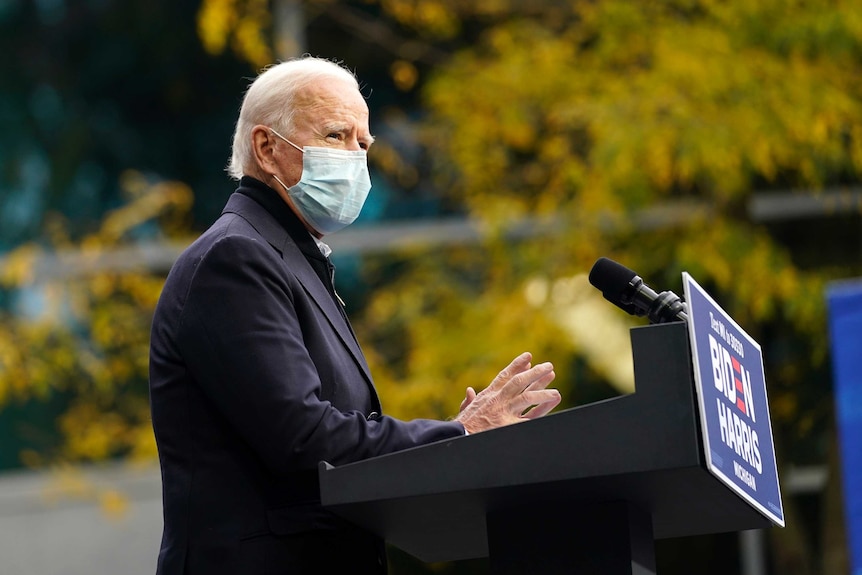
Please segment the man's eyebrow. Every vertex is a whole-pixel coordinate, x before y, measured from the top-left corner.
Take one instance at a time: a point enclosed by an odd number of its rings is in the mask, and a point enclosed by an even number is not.
[[[349,125],[342,123],[329,123],[322,126],[324,132],[327,133],[336,132],[340,133],[349,131]]]
[[[350,131],[354,128],[346,123],[334,123],[323,124],[323,132],[326,134],[334,132],[339,133],[345,133]],[[375,137],[371,134],[358,138],[369,145],[373,144],[375,141]]]

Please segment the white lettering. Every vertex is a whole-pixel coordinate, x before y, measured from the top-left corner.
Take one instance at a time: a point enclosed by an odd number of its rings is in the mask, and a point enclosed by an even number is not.
[[[752,429],[747,420],[737,415],[737,409],[747,414],[752,422],[756,422],[751,387],[751,373],[738,363],[739,371],[735,371],[733,365],[734,360],[728,351],[712,334],[708,333],[714,385],[717,390],[721,391],[732,407],[728,407],[719,396],[716,400],[718,419],[722,442],[756,470],[758,474],[762,474],[762,459],[759,447],[759,440],[756,430]],[[738,372],[741,390],[737,393],[735,377]],[[744,472],[750,476],[753,483],[753,476],[748,472]],[[728,330],[727,335],[732,337]],[[748,483],[755,489],[752,483]]]
[[[757,470],[758,474],[762,474],[762,462],[761,455],[759,449],[759,443],[758,436],[756,430],[751,430],[751,439],[753,451],[753,456],[754,461],[752,463],[756,470]]]
[[[742,342],[738,340],[732,331],[728,330],[726,335],[725,340],[732,350],[736,352],[740,357],[745,357],[745,350],[742,345]]]
[[[742,432],[741,425],[745,425],[743,421],[742,423],[739,418],[735,412],[732,412],[733,427],[735,444],[735,450],[737,454],[744,457],[743,442]]]
[[[720,399],[716,398],[718,421],[722,442],[756,470],[758,474],[762,474],[762,459],[759,447],[759,440],[756,430],[753,429],[731,409],[727,407]]]
[[[739,478],[754,491],[757,490],[755,477],[747,470],[741,466],[738,462],[734,461],[733,465],[735,475]]]
[[[756,423],[756,418],[754,410],[752,393],[751,390],[751,382],[750,371],[746,370],[740,363],[740,378],[743,386],[745,401],[746,412],[750,418],[752,422]]]
[[[728,446],[732,446],[731,432],[729,432],[725,406],[721,403],[720,399],[716,398],[718,415],[722,441],[726,443]]]
[[[732,404],[736,404],[736,388],[734,383],[733,366],[731,357],[728,351],[723,347],[719,346],[722,355],[721,362],[721,375],[724,385],[725,395]]]
[[[724,392],[724,384],[721,372],[721,357],[720,346],[712,335],[708,333],[709,337],[710,351],[712,362],[712,366],[715,388],[720,391]]]

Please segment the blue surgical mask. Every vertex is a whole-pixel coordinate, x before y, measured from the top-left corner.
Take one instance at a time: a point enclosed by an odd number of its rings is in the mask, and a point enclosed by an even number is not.
[[[352,223],[359,215],[371,188],[371,183],[367,165],[367,155],[365,150],[354,151],[308,146],[301,148],[272,129],[273,134],[303,152],[303,168],[300,181],[292,187],[287,187],[277,176],[273,176],[286,190],[295,207],[309,225],[321,234],[329,234],[337,231]]]

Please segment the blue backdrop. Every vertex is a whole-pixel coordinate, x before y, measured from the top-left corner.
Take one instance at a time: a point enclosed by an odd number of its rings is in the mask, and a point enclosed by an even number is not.
[[[837,425],[841,449],[842,473],[848,543],[851,559],[851,574],[862,575],[862,280],[831,285],[828,294],[831,345],[832,349]]]

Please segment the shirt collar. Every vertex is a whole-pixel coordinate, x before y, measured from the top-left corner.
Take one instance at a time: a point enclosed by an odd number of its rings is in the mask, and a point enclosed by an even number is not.
[[[287,232],[303,253],[308,257],[321,260],[327,258],[327,252],[331,253],[330,247],[312,236],[300,219],[276,191],[261,181],[249,176],[242,176],[237,192],[249,197],[264,207],[279,223]]]
[[[327,258],[331,255],[332,251],[331,247],[325,243],[321,240],[312,235],[312,239],[314,240],[323,256]]]

